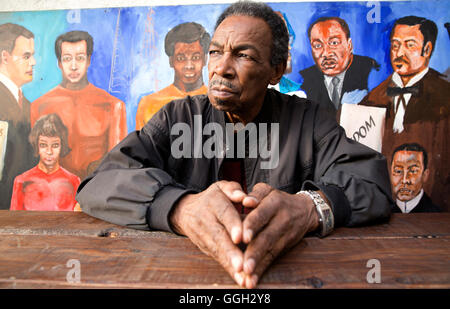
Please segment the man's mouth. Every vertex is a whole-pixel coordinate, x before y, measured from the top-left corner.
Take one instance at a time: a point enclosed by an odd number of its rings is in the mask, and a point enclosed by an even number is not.
[[[321,66],[327,69],[331,69],[335,67],[336,67],[337,63],[337,61],[333,59],[325,59],[321,62]]]
[[[67,76],[70,76],[68,77],[72,79],[76,79],[81,75],[78,73],[71,73]]]

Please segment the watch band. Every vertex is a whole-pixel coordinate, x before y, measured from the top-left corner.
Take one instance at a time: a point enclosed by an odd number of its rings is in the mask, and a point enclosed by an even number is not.
[[[333,231],[334,227],[334,216],[331,207],[326,203],[322,197],[318,192],[310,190],[302,190],[296,194],[305,194],[309,196],[312,200],[315,205],[317,211],[319,216],[319,237],[323,237],[329,234]]]

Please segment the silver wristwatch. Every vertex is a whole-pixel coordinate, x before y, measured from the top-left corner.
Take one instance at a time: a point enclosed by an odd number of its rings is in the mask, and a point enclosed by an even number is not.
[[[323,237],[329,234],[333,231],[334,225],[334,216],[331,207],[324,200],[318,192],[309,190],[302,190],[296,194],[305,194],[309,196],[315,204],[319,217],[319,237]]]

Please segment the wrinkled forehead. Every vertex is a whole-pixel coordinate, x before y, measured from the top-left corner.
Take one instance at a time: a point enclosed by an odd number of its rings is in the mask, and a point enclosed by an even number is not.
[[[412,25],[414,26],[400,24],[395,26],[392,33],[391,40],[397,40],[402,41],[406,40],[413,39],[418,42],[423,42],[424,38],[422,33],[420,30],[420,25]]]
[[[394,160],[393,160],[395,164],[400,164],[409,166],[412,165],[416,165],[423,166],[423,153],[419,151],[412,151],[403,150],[396,152],[394,156]]]
[[[61,43],[61,53],[64,54],[78,54],[82,53],[86,54],[87,52],[87,44],[85,40],[80,40],[82,41],[72,42],[65,41]]]
[[[214,33],[212,41],[218,42],[231,43],[229,42],[238,43],[244,42],[247,43],[256,43],[267,44],[267,42],[271,43],[272,39],[271,31],[268,24],[262,19],[249,16],[233,15],[224,19],[219,25]]]
[[[318,39],[328,39],[334,37],[336,37],[347,38],[345,33],[340,23],[334,20],[329,20],[325,21],[319,22],[314,25],[311,30],[311,40]]]

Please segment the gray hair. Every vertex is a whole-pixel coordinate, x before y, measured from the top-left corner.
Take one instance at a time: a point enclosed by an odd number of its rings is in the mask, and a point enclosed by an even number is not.
[[[286,64],[287,63],[289,48],[289,37],[286,25],[283,19],[277,14],[265,3],[246,1],[239,1],[229,6],[219,17],[215,26],[215,30],[227,17],[234,16],[248,16],[262,19],[266,22],[271,30],[272,38],[271,58],[270,60],[272,67],[282,63]]]

